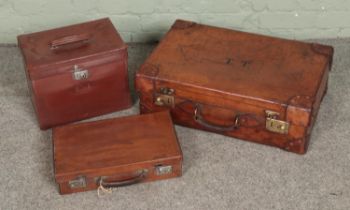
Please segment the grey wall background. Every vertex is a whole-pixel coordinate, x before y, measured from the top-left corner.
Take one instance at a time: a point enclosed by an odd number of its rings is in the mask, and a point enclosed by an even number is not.
[[[350,37],[350,0],[191,0],[72,0],[0,0],[0,43],[15,43],[17,34],[33,32],[60,26],[76,23],[108,16],[112,19],[125,41],[142,42],[159,39],[169,27],[174,20],[178,18],[191,20],[214,25],[294,39]]]

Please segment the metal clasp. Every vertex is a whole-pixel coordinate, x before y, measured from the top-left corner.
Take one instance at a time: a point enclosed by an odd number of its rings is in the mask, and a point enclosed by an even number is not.
[[[174,89],[168,88],[160,88],[160,93],[157,94],[154,104],[160,106],[167,106],[174,107],[175,105],[175,99],[173,95],[175,91]]]
[[[285,121],[279,120],[277,119],[279,115],[279,113],[272,111],[267,110],[265,111],[266,115],[266,129],[273,132],[283,134],[287,134],[289,130],[289,123]]]
[[[172,173],[172,166],[170,165],[159,165],[155,166],[155,171],[156,175],[163,175]]]
[[[73,71],[72,76],[73,74],[73,79],[76,80],[84,80],[88,78],[89,77],[89,73],[88,70],[84,69],[80,69],[78,66],[79,65],[74,65]]]
[[[68,184],[71,189],[81,188],[85,188],[86,186],[86,180],[84,176],[79,176],[75,179],[70,181],[69,182]]]

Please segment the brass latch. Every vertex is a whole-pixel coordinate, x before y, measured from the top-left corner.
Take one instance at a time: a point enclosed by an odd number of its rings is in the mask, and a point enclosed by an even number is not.
[[[173,95],[175,91],[174,89],[168,88],[160,88],[160,90],[158,94],[156,95],[155,104],[155,105],[162,106],[167,106],[174,107],[175,103],[175,100]]]
[[[287,134],[289,129],[289,123],[285,121],[279,120],[278,121],[279,113],[272,111],[267,110],[265,111],[266,115],[266,129],[270,131],[282,134]]]

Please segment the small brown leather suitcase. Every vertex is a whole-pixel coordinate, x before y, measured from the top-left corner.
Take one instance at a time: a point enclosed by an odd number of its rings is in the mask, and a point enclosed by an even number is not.
[[[127,108],[131,106],[131,97],[129,92],[129,88],[127,72],[127,47],[108,18],[40,32],[18,36],[18,43],[23,55],[28,83],[33,103],[41,129],[46,129],[55,126]]]
[[[177,20],[157,47],[141,67],[136,76],[136,88],[139,93],[141,113],[155,112],[161,110],[170,109],[174,122],[181,125],[214,132],[225,135],[274,146],[293,152],[302,154],[306,152],[311,133],[322,99],[326,92],[328,76],[334,51],[332,47],[318,44],[287,40],[203,25],[192,22]]]
[[[117,187],[142,182],[152,181],[181,176],[182,172],[182,152],[178,142],[169,112],[157,112],[159,113],[118,118],[78,124],[72,124],[54,128],[53,133],[54,167],[56,181],[59,185],[60,193],[63,194],[92,190],[102,186],[105,188]]]

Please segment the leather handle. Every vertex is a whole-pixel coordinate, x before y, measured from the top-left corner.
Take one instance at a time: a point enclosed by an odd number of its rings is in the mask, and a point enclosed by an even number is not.
[[[230,131],[238,129],[239,125],[239,115],[237,115],[234,117],[233,124],[228,126],[226,126],[216,125],[206,121],[201,114],[201,106],[197,105],[196,106],[194,112],[194,120],[199,124],[208,129],[223,132]]]
[[[134,177],[126,180],[118,181],[108,182],[102,177],[101,177],[97,180],[97,184],[105,188],[113,188],[125,186],[136,184],[142,181],[147,177],[148,171],[146,170],[142,170]]]
[[[51,41],[50,46],[52,50],[55,50],[67,45],[80,43],[81,44],[86,44],[90,41],[91,37],[89,34],[77,34],[79,35],[75,35],[67,36]]]

